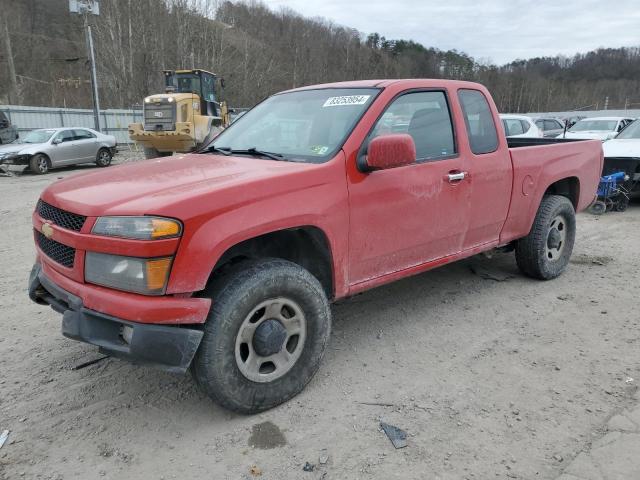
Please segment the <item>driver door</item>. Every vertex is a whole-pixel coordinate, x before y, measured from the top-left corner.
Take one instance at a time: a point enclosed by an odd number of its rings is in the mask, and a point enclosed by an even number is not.
[[[407,133],[412,137],[416,146],[417,160],[414,164],[360,174],[350,179],[348,186],[351,218],[349,236],[350,253],[349,258],[350,283],[352,287],[386,275],[423,264],[457,253],[462,250],[469,212],[470,189],[462,174],[466,169],[466,159],[458,154],[446,91],[413,91],[397,97],[387,108],[365,141],[381,135]]]
[[[78,157],[77,149],[75,143],[75,135],[73,130],[67,129],[59,132],[52,140],[52,147],[49,152],[51,152],[49,156],[53,167],[54,167],[72,164],[77,161]]]

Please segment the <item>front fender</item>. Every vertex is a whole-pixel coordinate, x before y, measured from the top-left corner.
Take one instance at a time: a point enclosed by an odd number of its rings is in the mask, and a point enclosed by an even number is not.
[[[327,238],[333,263],[335,296],[343,296],[347,290],[347,262],[349,214],[346,178],[344,171],[344,158],[341,154],[341,158],[317,168],[307,179],[297,178],[298,185],[278,193],[280,185],[274,186],[272,195],[260,195],[243,203],[232,204],[227,208],[213,209],[210,217],[200,217],[185,221],[185,230],[175,258],[167,290],[169,294],[201,291],[205,288],[214,266],[227,250],[244,241],[269,233],[298,227],[311,226],[322,230]],[[212,196],[210,200],[203,200],[215,205],[216,197]],[[245,185],[242,189],[251,189],[252,185]],[[284,178],[278,181],[287,183]],[[234,198],[240,197],[239,192]]]

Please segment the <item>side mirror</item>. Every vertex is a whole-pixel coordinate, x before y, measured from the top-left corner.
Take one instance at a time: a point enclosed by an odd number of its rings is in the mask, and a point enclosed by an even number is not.
[[[413,138],[407,134],[392,134],[375,137],[368,145],[365,170],[369,171],[373,170],[393,168],[411,164],[416,161],[416,147]]]
[[[56,138],[52,140],[52,144],[55,145],[62,143],[62,139],[60,138]]]

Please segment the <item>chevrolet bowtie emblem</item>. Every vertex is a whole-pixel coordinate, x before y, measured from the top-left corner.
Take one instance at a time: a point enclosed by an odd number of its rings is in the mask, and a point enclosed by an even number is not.
[[[41,229],[44,236],[49,239],[53,236],[54,231],[50,223],[44,223]]]

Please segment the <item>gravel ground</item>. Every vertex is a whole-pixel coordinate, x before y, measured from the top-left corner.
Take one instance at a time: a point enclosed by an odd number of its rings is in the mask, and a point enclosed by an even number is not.
[[[29,217],[41,190],[53,181],[94,167],[81,167],[39,176],[25,174],[1,178],[0,233],[0,306],[4,312],[0,340],[0,431],[10,429],[9,439],[0,450],[0,478],[71,479],[193,479],[481,479],[496,478],[555,479],[577,455],[606,433],[607,423],[616,413],[635,408],[636,379],[640,379],[638,292],[640,204],[634,203],[627,212],[579,216],[577,241],[570,269],[557,280],[538,282],[519,275],[512,253],[480,256],[370,291],[334,305],[334,331],[321,371],[301,395],[280,407],[256,416],[238,416],[220,408],[199,392],[189,376],[178,376],[110,359],[75,371],[74,366],[100,357],[95,348],[60,336],[61,315],[27,300],[26,283],[34,255]],[[378,427],[381,420],[407,430],[408,447],[396,451]],[[138,157],[120,155],[118,162]],[[307,461],[314,471],[302,471]]]

